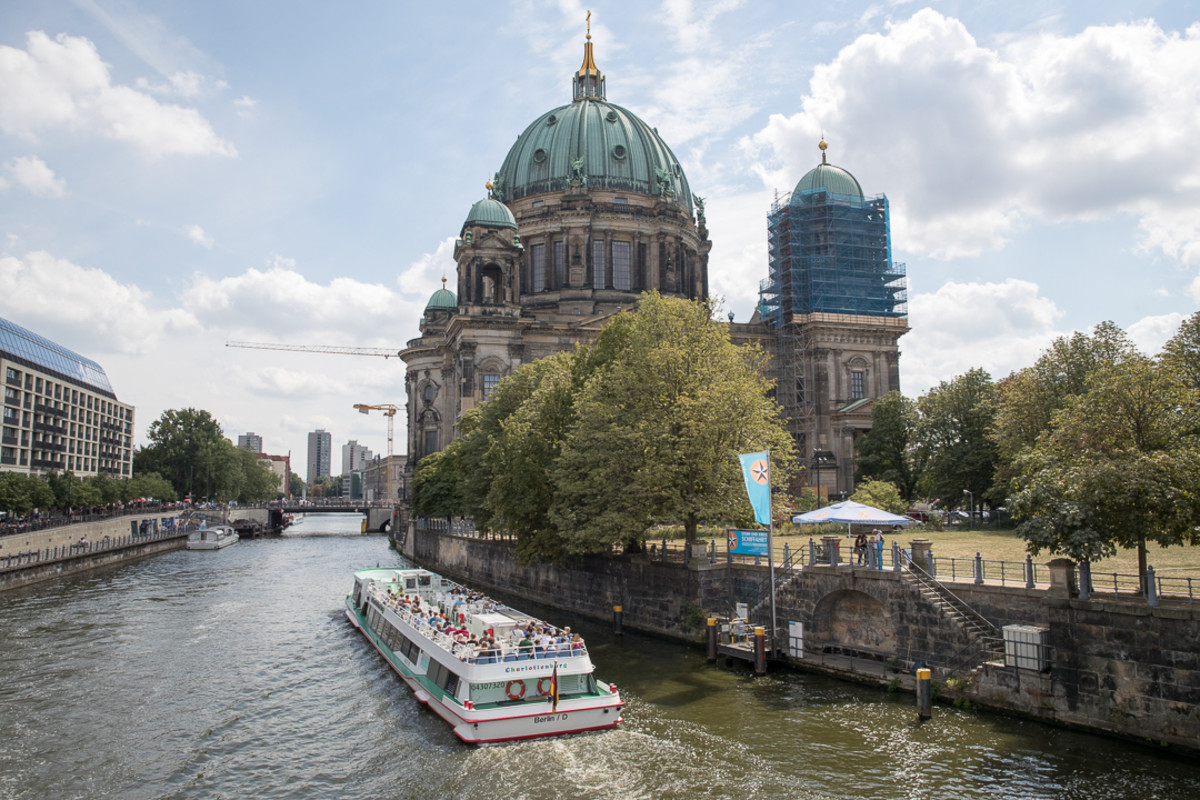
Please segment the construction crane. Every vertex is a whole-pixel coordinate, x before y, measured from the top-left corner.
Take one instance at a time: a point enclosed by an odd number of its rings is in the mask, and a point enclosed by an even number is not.
[[[394,496],[392,482],[393,466],[392,462],[393,450],[393,429],[394,417],[399,407],[393,404],[355,404],[354,408],[364,414],[368,414],[373,410],[382,411],[387,418],[388,424],[386,474],[387,474],[387,491],[390,504],[394,502]]]
[[[393,349],[368,347],[348,347],[321,345],[300,345],[231,341],[227,341],[225,346],[239,348],[318,353],[365,356],[377,356],[387,358],[399,356],[399,351]]]

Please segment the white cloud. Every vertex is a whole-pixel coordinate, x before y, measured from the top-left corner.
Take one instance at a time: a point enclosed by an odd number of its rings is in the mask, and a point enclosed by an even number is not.
[[[940,257],[960,257],[998,248],[1021,226],[1035,219],[1052,222],[1105,219],[1128,214],[1141,221],[1143,248],[1159,249],[1188,263],[1200,263],[1200,114],[1200,25],[1181,33],[1165,32],[1152,21],[1088,28],[1074,36],[1041,35],[1010,38],[998,49],[981,46],[961,22],[925,8],[881,34],[862,35],[814,73],[798,114],[773,116],[762,130],[742,143],[767,185],[789,187],[816,162],[815,143],[823,131],[829,133],[831,162],[850,165],[868,193],[886,188],[893,202],[893,230],[908,250]]]
[[[451,236],[441,241],[434,253],[426,253],[397,276],[396,282],[402,294],[420,302],[422,311],[425,303],[435,290],[442,288],[441,278],[446,277],[449,281],[446,288],[457,293],[457,267],[453,255],[456,237]]]
[[[15,183],[36,196],[43,197],[63,197],[66,193],[66,181],[58,177],[38,156],[21,156],[4,163],[3,169]]]
[[[185,233],[190,240],[208,249],[212,248],[214,244],[214,239],[200,226],[196,224],[190,224],[184,227]]]
[[[248,96],[243,96],[234,100],[233,104],[235,108],[235,112],[240,117],[244,119],[252,116],[254,110],[258,104],[257,100]]]
[[[152,158],[176,155],[212,155],[232,157],[237,154],[233,144],[217,136],[208,121],[195,109],[160,103],[148,94],[127,86],[113,84],[106,64],[102,62],[94,45],[88,39],[60,34],[53,41],[42,31],[28,32],[26,51],[0,45],[0,130],[32,140],[45,131],[65,130],[129,143]]]
[[[79,339],[104,352],[145,353],[161,337],[172,332],[196,330],[196,321],[188,311],[177,309],[163,311],[152,308],[150,295],[134,285],[123,284],[101,270],[81,267],[42,251],[34,251],[22,257],[0,256],[0,314],[34,330],[40,322],[52,323],[58,328],[75,332]]]
[[[902,388],[907,396],[918,396],[939,383],[977,367],[984,368],[995,380],[1030,365],[1053,339],[1062,334],[1053,327],[1063,313],[1053,301],[1040,295],[1036,284],[1010,278],[1002,283],[947,283],[934,293],[914,295],[909,301],[909,323],[912,329],[901,341]]]
[[[1127,330],[1127,334],[1140,351],[1150,356],[1154,356],[1161,352],[1163,345],[1173,336],[1177,333],[1185,315],[1181,313],[1169,313],[1144,318],[1130,325]]]

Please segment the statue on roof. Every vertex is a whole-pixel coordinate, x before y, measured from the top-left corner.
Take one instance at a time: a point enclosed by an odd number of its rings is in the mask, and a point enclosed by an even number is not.
[[[571,162],[570,184],[580,186],[587,188],[587,177],[584,171],[585,165],[585,160],[582,156]]]
[[[496,200],[502,202],[504,201],[503,190],[503,174],[496,172],[489,188],[491,197]]]
[[[673,185],[673,180],[669,170],[661,168],[656,168],[656,181],[658,193],[661,196],[674,199],[675,195],[675,191]]]
[[[698,222],[702,224],[705,222],[705,202],[703,197],[693,195],[693,200],[697,213]]]

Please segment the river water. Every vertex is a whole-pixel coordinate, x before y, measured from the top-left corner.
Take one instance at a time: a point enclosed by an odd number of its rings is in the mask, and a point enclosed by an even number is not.
[[[617,682],[627,703],[622,728],[605,734],[477,749],[461,745],[441,720],[423,708],[343,616],[343,600],[357,568],[401,563],[381,536],[358,536],[359,516],[310,516],[278,539],[247,540],[218,552],[177,552],[0,595],[0,798],[455,798],[927,798],[1050,798],[1166,800],[1200,798],[1200,761],[1168,757],[1146,748],[995,715],[935,707],[933,720],[917,725],[913,698],[784,670],[757,678],[747,669],[707,665],[702,651],[629,632],[614,638],[609,625],[530,608],[584,633],[601,679]]]

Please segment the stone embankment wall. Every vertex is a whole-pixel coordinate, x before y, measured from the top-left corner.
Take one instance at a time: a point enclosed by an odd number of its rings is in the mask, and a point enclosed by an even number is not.
[[[777,593],[776,614],[781,631],[792,621],[803,623],[806,658],[790,660],[793,665],[885,684],[891,678],[876,661],[852,658],[826,659],[821,654],[831,652],[887,659],[905,666],[922,660],[935,668],[935,675],[959,677],[940,686],[943,696],[1064,725],[1120,736],[1195,754],[1200,752],[1200,608],[1165,602],[1152,609],[1141,600],[1079,599],[1041,589],[968,583],[948,584],[954,593],[999,628],[1013,623],[1048,630],[1043,669],[1024,669],[998,662],[981,663],[977,643],[946,617],[898,572],[810,565],[786,582]],[[767,568],[745,564],[665,563],[638,556],[581,559],[558,566],[518,567],[510,543],[409,529],[402,548],[414,561],[471,586],[504,593],[599,619],[611,619],[613,606],[622,606],[624,626],[695,643],[702,641],[706,616],[728,616],[735,602],[746,599],[765,580]],[[760,604],[750,611],[754,623],[770,625],[770,605]]]

